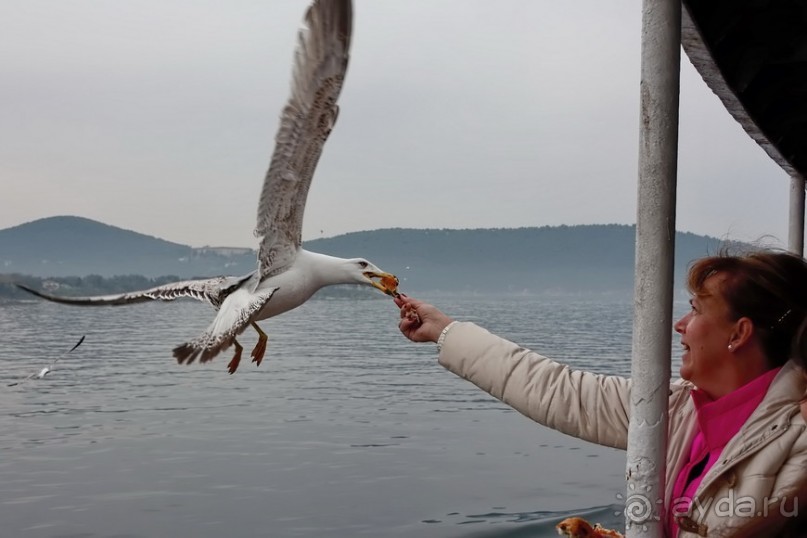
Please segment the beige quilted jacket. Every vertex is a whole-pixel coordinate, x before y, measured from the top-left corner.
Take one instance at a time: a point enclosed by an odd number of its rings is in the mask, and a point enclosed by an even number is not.
[[[736,436],[725,447],[720,461],[711,468],[700,484],[689,513],[679,519],[679,537],[711,536],[781,536],[786,525],[791,530],[789,535],[807,535],[807,528],[795,522],[807,513],[807,435],[805,422],[800,414],[799,403],[807,388],[804,377],[795,365],[788,363],[775,378],[762,402]],[[576,371],[498,337],[471,323],[455,323],[447,333],[439,357],[440,364],[538,423],[584,440],[625,450],[628,436],[630,379]],[[665,506],[670,506],[672,484],[683,464],[696,431],[695,410],[690,397],[691,384],[681,381],[671,384],[669,403],[669,433]]]

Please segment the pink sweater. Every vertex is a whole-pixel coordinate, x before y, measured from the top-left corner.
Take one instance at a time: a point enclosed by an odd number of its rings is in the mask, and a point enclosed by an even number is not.
[[[693,390],[691,394],[697,411],[697,420],[699,429],[692,443],[688,461],[675,480],[671,505],[668,510],[667,529],[671,538],[678,535],[678,526],[675,520],[675,515],[688,509],[703,478],[718,459],[724,447],[740,430],[743,425],[761,402],[774,378],[781,368],[774,368],[738,389],[716,400],[711,400],[703,391]]]

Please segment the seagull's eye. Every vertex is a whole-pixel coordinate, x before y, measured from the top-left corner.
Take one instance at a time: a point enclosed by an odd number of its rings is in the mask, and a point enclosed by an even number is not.
[[[359,266],[363,269],[367,268],[369,264],[365,261],[359,261]]]

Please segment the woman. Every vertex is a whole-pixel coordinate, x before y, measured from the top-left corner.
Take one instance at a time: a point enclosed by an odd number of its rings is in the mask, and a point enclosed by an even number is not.
[[[782,252],[759,252],[738,256],[723,254],[698,260],[690,268],[687,284],[691,295],[691,310],[674,325],[683,346],[681,380],[671,384],[664,523],[668,536],[773,536],[792,524],[800,509],[807,512],[807,493],[798,494],[807,480],[807,427],[799,409],[807,387],[802,368],[807,362],[807,264],[802,258]],[[401,310],[400,331],[413,342],[437,342],[440,364],[539,423],[588,441],[612,447],[627,448],[630,380],[571,369],[492,334],[472,323],[456,322],[431,305],[401,295],[396,301]]]

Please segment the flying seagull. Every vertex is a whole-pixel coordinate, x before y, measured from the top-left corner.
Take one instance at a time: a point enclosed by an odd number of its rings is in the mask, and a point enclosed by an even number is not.
[[[177,282],[145,290],[113,295],[69,298],[51,295],[17,284],[21,288],[47,300],[74,305],[122,305],[154,300],[170,301],[182,297],[190,297],[210,304],[218,310],[214,320],[201,335],[173,349],[173,355],[180,364],[209,361],[233,344],[236,352],[227,367],[231,374],[236,372],[243,349],[235,338],[251,325],[257,332],[259,339],[250,356],[259,366],[266,350],[267,336],[256,323],[300,306],[322,287],[339,284],[359,284],[372,286],[390,295],[396,294],[397,278],[363,258],[345,259],[312,252],[301,248],[303,215],[310,184],[324,144],[335,124],[339,109],[336,103],[342,87],[348,63],[352,24],[352,5],[350,0],[315,0],[305,13],[305,25],[298,33],[298,43],[294,56],[290,96],[282,112],[274,150],[258,203],[257,224],[254,233],[259,240],[257,270],[242,276],[227,276]]]
[[[17,382],[9,383],[8,386],[15,386],[20,384],[35,377],[39,379],[43,378],[52,371],[58,361],[66,355],[70,353],[80,346],[84,340],[86,336],[82,336],[79,340],[71,349],[54,359],[49,366],[43,368],[37,373],[31,374]]]

